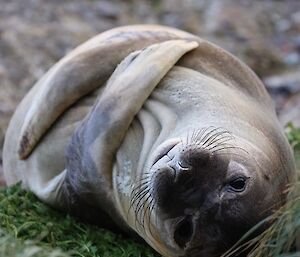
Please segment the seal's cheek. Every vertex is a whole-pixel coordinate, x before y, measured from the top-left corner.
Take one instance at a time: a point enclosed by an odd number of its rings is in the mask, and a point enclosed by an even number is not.
[[[266,210],[270,207],[265,201],[265,197],[267,192],[260,190],[262,186],[254,181],[247,186],[246,193],[239,195],[239,193],[233,197],[231,196],[235,193],[229,192],[227,193],[227,197],[223,198],[220,203],[220,208],[216,216],[216,221],[219,225],[226,238],[228,245],[234,244],[242,236],[254,226],[269,215],[269,210]],[[237,187],[241,188],[243,183],[238,182]]]

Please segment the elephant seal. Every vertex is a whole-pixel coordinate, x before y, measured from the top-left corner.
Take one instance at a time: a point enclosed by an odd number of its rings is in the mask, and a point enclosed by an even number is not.
[[[277,119],[272,102],[263,85],[252,71],[229,53],[210,43],[193,35],[176,29],[152,25],[138,25],[114,29],[99,35],[80,46],[52,67],[34,86],[18,107],[10,123],[5,139],[3,160],[5,175],[8,185],[22,180],[23,187],[35,193],[40,199],[56,208],[73,213],[86,219],[96,221],[101,225],[114,229],[118,227],[130,233],[137,233],[157,251],[164,256],[219,256],[250,228],[285,202],[284,189],[295,178],[295,167],[291,150]]]

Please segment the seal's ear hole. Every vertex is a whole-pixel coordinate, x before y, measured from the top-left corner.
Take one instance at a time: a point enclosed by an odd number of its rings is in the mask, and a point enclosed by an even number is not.
[[[177,224],[174,235],[174,239],[178,246],[182,248],[184,248],[189,241],[191,240],[193,233],[193,224],[191,219],[189,218],[185,218]]]

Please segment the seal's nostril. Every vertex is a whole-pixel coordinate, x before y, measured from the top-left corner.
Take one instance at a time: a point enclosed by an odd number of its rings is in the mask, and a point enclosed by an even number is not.
[[[184,248],[189,241],[191,240],[193,233],[193,224],[191,219],[190,218],[186,218],[180,222],[179,223],[175,229],[174,238],[175,241],[179,247]]]

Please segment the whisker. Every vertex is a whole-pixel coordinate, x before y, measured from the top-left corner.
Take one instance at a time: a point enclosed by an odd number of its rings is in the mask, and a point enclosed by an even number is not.
[[[192,133],[192,135],[190,139],[190,143],[187,139],[187,144],[189,144],[195,140],[196,130],[194,129]]]
[[[209,147],[214,145],[215,144],[222,144],[229,141],[233,140],[235,138],[232,136],[225,136],[217,138],[208,144],[206,146],[208,150],[209,148]]]
[[[148,181],[145,181],[142,183],[136,186],[133,190],[131,194],[131,195],[136,192],[136,191],[141,189],[143,186],[148,184],[149,182],[150,184],[150,180],[146,180]]]
[[[146,211],[145,209],[144,211],[144,214],[142,218],[141,217],[142,213],[141,211],[140,217],[142,225],[144,226],[145,220],[145,216],[147,213],[147,209],[148,207],[146,207]],[[143,208],[144,210],[146,205],[150,197],[151,198],[152,197],[150,193],[149,195],[145,200],[143,204]]]
[[[148,219],[149,229],[150,234],[153,236],[152,230],[151,227],[152,227],[151,224],[151,217],[154,206],[154,203],[155,201],[153,197],[150,202],[148,211],[149,215]],[[156,218],[156,225],[157,223],[157,216]]]
[[[204,145],[210,137],[212,135],[213,135],[214,132],[220,129],[221,128],[215,128],[213,129],[206,134],[205,135],[204,137],[199,140],[200,142],[201,140],[203,145]]]
[[[232,146],[232,145],[227,143],[232,140],[230,139],[225,139],[224,137],[224,140],[222,140],[215,142],[218,144],[213,145],[215,144],[211,144],[210,147],[207,147],[207,150],[210,151],[220,146],[230,146],[228,145]]]
[[[206,140],[206,141],[201,144],[204,146],[207,144],[208,144],[214,140],[219,136],[223,135],[224,134],[229,132],[225,131],[221,131],[219,132],[214,133],[216,134],[211,134]]]
[[[150,190],[148,190],[148,191],[143,194],[143,195],[139,200],[136,206],[135,210],[136,222],[137,220],[139,224],[142,225],[142,224],[139,219],[139,214],[141,210],[145,203],[146,202],[142,202],[143,198],[148,194]]]
[[[149,192],[150,191],[146,192],[143,196],[139,201],[136,206],[135,212],[136,220],[139,224],[140,225],[143,227],[144,227],[142,223],[141,218],[142,213],[141,213],[145,206],[144,196],[145,198],[146,196]]]
[[[149,189],[148,187],[144,187],[142,190],[138,191],[135,195],[131,200],[133,203],[139,199],[144,193],[145,192]]]
[[[208,133],[212,132],[213,129],[217,129],[215,128],[217,127],[211,126],[204,128],[199,131],[198,136],[196,140],[196,141],[200,141],[205,140],[205,135],[207,135],[206,132],[210,130],[208,129],[211,129],[211,131],[207,133],[210,134]]]
[[[217,149],[213,151],[211,151],[212,154],[217,153],[215,152],[231,149],[236,149],[241,150],[248,154],[249,154],[246,150],[240,147],[234,146],[226,146],[228,147],[223,147],[219,149]]]
[[[131,199],[130,201],[130,205],[127,212],[127,220],[128,218],[129,213],[131,209],[131,207],[132,209],[138,199],[140,198],[138,197],[134,198],[136,199]]]
[[[198,131],[198,132],[195,138],[195,141],[201,141],[201,139],[206,131],[210,128],[208,127],[209,128],[204,128]]]
[[[138,193],[149,185],[151,181],[151,179],[147,179],[149,178],[141,180],[140,180],[134,183],[134,184],[132,185],[137,184],[132,190],[130,194],[130,198],[133,199]]]
[[[189,136],[189,128],[186,135],[186,141],[188,144]]]

